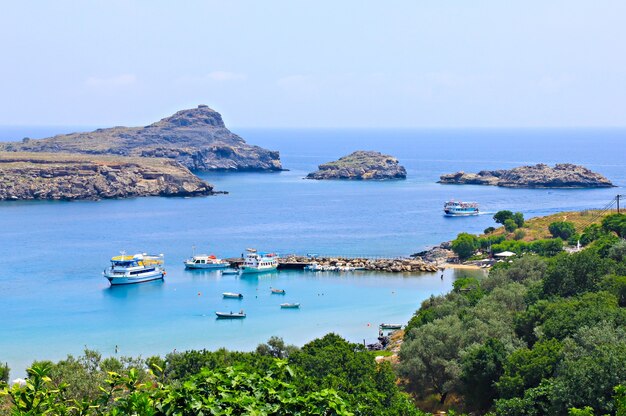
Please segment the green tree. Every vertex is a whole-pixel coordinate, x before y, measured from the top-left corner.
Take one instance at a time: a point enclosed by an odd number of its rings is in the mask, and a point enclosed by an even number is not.
[[[604,259],[594,250],[590,249],[586,249],[577,253],[570,254],[564,253],[557,255],[549,267],[544,280],[544,293],[548,295],[571,296],[593,290],[597,290],[598,284],[604,275],[610,271],[610,264]]]
[[[470,348],[462,357],[462,373],[460,378],[467,402],[474,408],[481,410],[487,410],[492,404],[493,400],[498,397],[495,382],[499,379],[503,372],[503,366],[506,356],[505,345],[499,340],[490,337],[485,343]]]
[[[298,350],[297,346],[291,345],[287,345],[281,337],[271,336],[267,343],[261,344],[258,345],[256,351],[257,354],[265,356],[270,356],[274,358],[288,358],[291,353]]]
[[[609,232],[613,232],[617,234],[620,238],[626,238],[626,214],[612,214],[603,218],[602,223],[602,227],[605,231]]]
[[[551,234],[554,238],[560,238],[563,240],[567,240],[576,233],[575,227],[572,222],[562,221],[556,221],[549,224],[548,229]]]
[[[452,241],[452,250],[458,255],[461,260],[464,260],[472,256],[479,246],[478,244],[478,240],[476,236],[468,233],[460,233],[455,240]]]
[[[517,223],[516,222],[514,219],[511,218],[504,221],[504,227],[507,232],[511,232],[515,231],[518,227]]]
[[[508,210],[501,210],[496,213],[493,217],[493,218],[496,223],[503,224],[508,219],[513,219],[513,212],[512,212]]]
[[[513,214],[512,218],[515,222],[518,228],[520,228],[524,226],[525,222],[523,214],[521,212],[517,212]]]
[[[490,226],[491,227],[487,227],[484,231],[484,234],[490,234],[494,232],[495,230],[495,228]]]
[[[591,224],[584,229],[580,239],[581,245],[585,246],[600,238],[600,237],[606,233],[600,225],[596,224]]]

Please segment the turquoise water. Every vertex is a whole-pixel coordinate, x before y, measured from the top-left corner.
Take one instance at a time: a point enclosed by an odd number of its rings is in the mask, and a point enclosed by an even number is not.
[[[323,274],[288,272],[245,278],[184,270],[182,260],[191,254],[191,246],[226,257],[239,255],[247,246],[282,253],[310,253],[344,255],[407,255],[466,231],[478,232],[493,224],[490,213],[504,208],[522,212],[528,217],[560,211],[601,207],[623,189],[571,190],[527,190],[472,186],[439,185],[435,182],[441,173],[513,167],[523,163],[575,162],[604,174],[621,187],[626,183],[626,130],[432,130],[257,130],[237,131],[250,142],[281,151],[282,163],[291,171],[278,173],[200,174],[218,188],[230,194],[203,198],[142,198],[116,201],[46,202],[8,202],[0,204],[0,292],[3,312],[0,316],[0,357],[19,373],[34,359],[58,359],[69,353],[79,353],[85,345],[113,355],[116,344],[121,354],[146,355],[184,349],[225,347],[249,350],[273,335],[283,336],[287,342],[300,344],[332,330],[353,341],[375,340],[378,322],[406,322],[425,297],[448,291],[455,276],[449,272],[442,281],[435,275]],[[307,181],[301,178],[318,164],[358,149],[372,149],[395,154],[407,168],[409,180],[392,182]],[[101,273],[109,258],[120,251],[165,253],[168,273],[166,281],[111,289]],[[446,218],[441,215],[442,203],[449,198],[478,201],[486,214],[469,218]],[[0,129],[0,140],[58,133],[66,129]],[[213,315],[216,310],[237,311],[243,308],[249,315],[244,321],[216,321]],[[281,310],[278,305],[284,301],[301,302],[301,310]],[[243,301],[221,299],[222,291],[242,292]],[[270,286],[286,289],[286,296],[270,295]]]

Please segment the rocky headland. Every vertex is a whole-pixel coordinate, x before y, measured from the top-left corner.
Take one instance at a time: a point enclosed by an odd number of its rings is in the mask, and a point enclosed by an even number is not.
[[[189,196],[212,195],[213,187],[192,174],[187,168],[173,160],[160,158],[121,157],[101,155],[89,155],[58,153],[15,152],[0,153],[0,200],[74,200],[85,199],[94,200],[110,198],[123,198],[145,196]]]
[[[590,170],[583,166],[571,164],[556,164],[553,168],[543,163],[532,166],[522,166],[507,170],[481,171],[477,173],[466,173],[461,171],[456,173],[441,175],[439,183],[445,184],[468,184],[487,185],[516,188],[601,188],[614,186],[607,178]]]
[[[0,151],[9,152],[50,152],[77,153],[99,155],[111,154],[120,156],[169,158],[177,161],[189,169],[204,171],[216,170],[231,171],[277,171],[282,170],[279,153],[246,143],[242,138],[227,129],[220,114],[204,104],[195,108],[180,111],[171,116],[144,127],[115,127],[96,130],[92,132],[65,134],[43,139],[24,139],[20,142],[0,143]]]
[[[372,151],[357,151],[335,161],[319,165],[318,170],[307,175],[305,179],[317,179],[315,180],[330,179],[367,180],[406,179],[406,171],[404,167],[399,164],[397,159],[391,156]]]

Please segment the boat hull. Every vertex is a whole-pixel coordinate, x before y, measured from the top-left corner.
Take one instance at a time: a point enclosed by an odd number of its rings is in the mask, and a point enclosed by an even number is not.
[[[243,266],[240,269],[241,274],[256,274],[269,272],[277,270],[277,265],[273,266],[271,266],[259,268],[255,267]]]
[[[447,216],[451,217],[468,216],[476,216],[480,214],[479,211],[474,211],[476,212],[444,212],[444,215]]]
[[[300,304],[298,303],[296,304],[282,304],[279,306],[283,309],[298,309],[300,308]]]
[[[216,312],[216,315],[218,319],[243,319],[247,316],[244,314],[234,314],[226,313]]]
[[[187,269],[195,269],[212,270],[225,269],[231,266],[227,263],[203,264],[198,264],[194,263],[184,262],[186,270]]]
[[[117,276],[105,275],[105,276],[112,286],[125,285],[135,284],[148,282],[158,280],[163,280],[165,273],[163,272],[159,272],[157,273],[146,273],[145,275],[137,276]]]

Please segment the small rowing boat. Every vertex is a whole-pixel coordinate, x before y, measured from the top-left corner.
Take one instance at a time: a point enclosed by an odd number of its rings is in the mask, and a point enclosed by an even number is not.
[[[230,313],[222,312],[215,312],[216,315],[218,319],[242,319],[246,317],[246,315],[243,311],[243,310],[238,313],[228,312]]]
[[[271,288],[271,293],[274,294],[280,294],[284,295],[286,293],[284,289]]]
[[[223,294],[224,299],[225,298],[233,298],[242,299],[243,297],[243,295],[241,293],[225,292]]]
[[[284,304],[280,304],[280,307],[284,309],[297,309],[300,307],[300,303],[282,303]]]
[[[228,268],[221,271],[222,276],[223,275],[236,275],[240,274],[240,271],[236,269]]]

